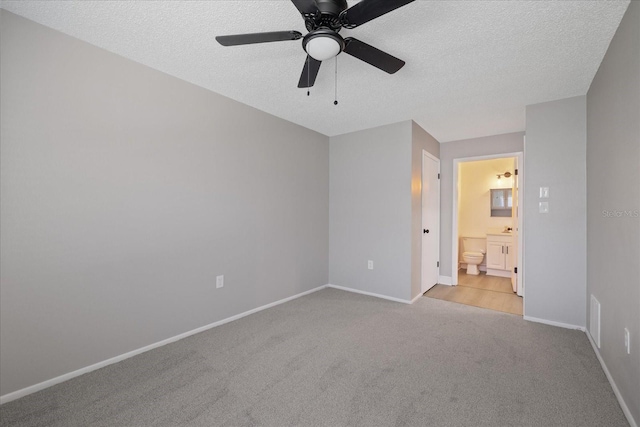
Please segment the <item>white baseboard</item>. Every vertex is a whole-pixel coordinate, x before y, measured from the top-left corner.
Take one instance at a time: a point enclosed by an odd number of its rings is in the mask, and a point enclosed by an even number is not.
[[[182,339],[207,330],[233,321],[249,315],[284,303],[311,293],[324,289],[328,285],[324,285],[262,306],[250,310],[224,319],[186,332],[152,344],[88,366],[59,376],[25,388],[0,396],[0,405],[17,399],[90,372],[121,361],[151,350]]]
[[[568,329],[578,330],[586,332],[586,328],[582,326],[574,325],[555,321],[549,320],[528,316],[523,316],[523,319],[528,321],[545,324],[549,325],[563,328]]]
[[[505,270],[491,269],[487,269],[485,270],[488,276],[493,276],[509,278],[511,277],[511,271]]]
[[[438,284],[447,285],[451,286],[453,283],[452,277],[448,276],[439,276],[438,279]]]
[[[616,384],[607,367],[603,359],[600,354],[599,350],[589,332],[585,332],[589,340],[607,378],[612,387],[613,391],[631,427],[638,427],[637,423],[634,419]]]
[[[600,354],[598,349],[589,332],[584,327],[553,321],[527,316],[523,316],[524,320],[570,329],[579,330],[585,333],[602,367],[605,374],[611,385],[615,395],[631,427],[638,427],[638,425],[634,419],[619,390]]]
[[[410,303],[412,304],[424,295],[424,294],[425,293],[421,292],[413,298]]]
[[[355,289],[329,284],[328,283],[327,287],[329,287],[345,291],[371,296],[379,298],[407,304],[412,304],[413,301],[388,296]],[[414,298],[414,300],[416,299],[418,298]]]

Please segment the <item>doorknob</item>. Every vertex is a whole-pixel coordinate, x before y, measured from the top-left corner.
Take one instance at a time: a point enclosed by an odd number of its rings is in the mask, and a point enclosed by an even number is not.
[[[429,233],[429,230],[427,229],[423,229],[423,235],[425,233]]]

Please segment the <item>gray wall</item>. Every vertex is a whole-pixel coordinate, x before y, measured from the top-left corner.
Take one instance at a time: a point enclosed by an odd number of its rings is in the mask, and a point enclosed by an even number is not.
[[[524,299],[524,316],[553,321],[581,327],[586,325],[585,308],[586,292],[586,95],[526,107],[526,127],[524,217]],[[539,214],[539,189],[542,185],[550,188],[549,213]]]
[[[421,293],[422,267],[422,150],[426,151],[434,156],[439,158],[440,152],[440,143],[415,122],[412,122],[412,143],[411,166],[411,249],[412,253],[411,266],[411,299]]]
[[[3,395],[245,311],[328,283],[328,204],[329,138],[127,60],[2,10],[1,15],[1,184],[0,391]],[[225,274],[225,288],[215,290],[215,275]]]
[[[632,1],[612,41],[587,95],[587,299],[592,294],[601,302],[601,344],[600,353],[636,422],[640,423],[640,221],[638,214],[640,208],[640,4]],[[630,356],[624,349],[623,330],[626,326],[630,330],[632,347]],[[632,216],[627,216],[626,212],[632,212]]]
[[[330,141],[330,223],[329,280],[331,284],[405,300],[411,299],[411,173],[412,121],[399,123],[333,137]],[[374,270],[367,270],[367,260],[374,260]]]
[[[485,137],[442,143],[440,148],[441,174],[441,197],[440,258],[441,264],[440,275],[451,277],[457,265],[453,265],[452,256],[452,238],[453,226],[452,222],[453,200],[453,159],[499,154],[520,152],[524,151],[524,131]]]

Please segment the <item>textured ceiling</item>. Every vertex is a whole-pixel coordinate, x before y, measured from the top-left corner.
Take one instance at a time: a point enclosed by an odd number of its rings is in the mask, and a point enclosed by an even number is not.
[[[3,1],[0,5],[5,9],[133,60],[288,120],[330,136],[410,119],[414,120],[441,142],[525,130],[525,105],[585,94],[628,5],[629,0],[611,1],[417,1],[352,30],[342,30],[341,35],[355,37],[406,61],[406,66],[394,75],[389,75],[346,54],[338,55],[338,106],[333,106],[335,60],[324,61],[310,96],[296,86],[305,59],[300,40],[223,48],[213,39],[216,35],[285,30],[295,30],[306,33],[303,21],[295,7],[288,0],[268,1]]]

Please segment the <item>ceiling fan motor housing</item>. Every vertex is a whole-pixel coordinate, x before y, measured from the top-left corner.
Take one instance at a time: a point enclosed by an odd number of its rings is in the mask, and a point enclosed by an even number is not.
[[[329,28],[337,32],[342,28],[342,23],[339,15],[348,8],[347,1],[345,0],[316,0],[315,3],[317,7],[318,13],[305,14],[305,25],[308,31],[313,31],[319,28],[324,27]]]

